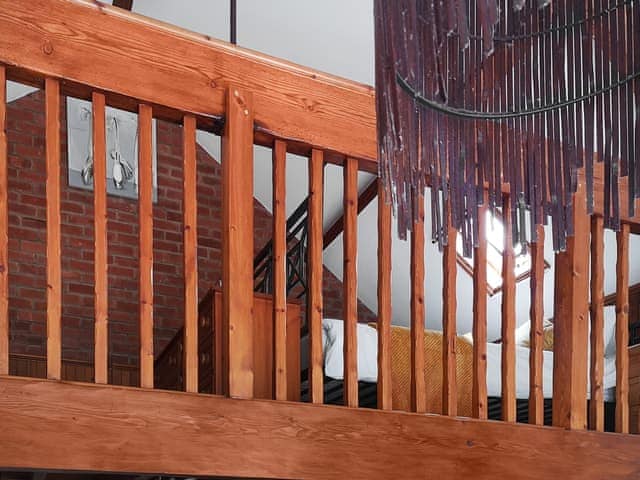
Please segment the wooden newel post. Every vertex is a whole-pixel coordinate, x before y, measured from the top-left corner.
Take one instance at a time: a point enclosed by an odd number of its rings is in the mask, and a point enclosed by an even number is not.
[[[554,335],[553,406],[553,425],[571,429],[585,429],[587,421],[587,403],[586,398],[587,386],[589,302],[589,262],[590,240],[590,221],[586,211],[585,194],[585,187],[582,182],[574,196],[573,211],[575,224],[573,237],[567,238],[567,251],[556,254],[555,261]]]
[[[223,345],[225,362],[224,383],[225,393],[233,397],[242,398],[253,398],[253,188],[253,123],[254,113],[251,93],[230,86],[227,92],[225,129],[222,141],[223,167],[223,312]]]

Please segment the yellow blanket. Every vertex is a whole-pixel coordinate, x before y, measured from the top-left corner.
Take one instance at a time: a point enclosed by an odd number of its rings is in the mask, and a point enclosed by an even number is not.
[[[392,398],[393,409],[409,411],[411,404],[411,354],[410,329],[402,327],[392,326],[391,331]],[[429,330],[425,330],[424,335],[425,361],[425,379],[427,398],[428,413],[442,413],[442,353],[443,337],[442,333]],[[471,416],[472,392],[473,347],[465,338],[457,337],[456,345],[457,389],[458,394],[457,411],[458,416]]]

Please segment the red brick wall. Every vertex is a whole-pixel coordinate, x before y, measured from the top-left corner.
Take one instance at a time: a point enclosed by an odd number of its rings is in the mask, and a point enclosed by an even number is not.
[[[9,154],[10,320],[12,353],[44,355],[46,348],[45,307],[45,250],[46,246],[44,104],[42,92],[36,92],[9,105],[7,115]],[[160,351],[183,323],[182,252],[182,135],[180,126],[157,122],[158,182],[158,203],[154,204],[154,309],[156,353]],[[62,103],[62,186],[63,358],[92,362],[93,349],[93,192],[68,187],[65,107]],[[108,199],[109,283],[109,346],[112,363],[135,365],[137,361],[138,337],[137,323],[138,309],[138,253],[137,202],[109,195]],[[198,147],[198,215],[200,296],[221,278],[221,165]],[[342,316],[341,283],[325,268],[325,315]],[[271,236],[271,215],[256,201],[254,207],[256,252]],[[376,317],[360,303],[361,321],[367,321]]]

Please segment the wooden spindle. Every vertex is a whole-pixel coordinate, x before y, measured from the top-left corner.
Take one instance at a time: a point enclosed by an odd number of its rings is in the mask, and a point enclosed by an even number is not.
[[[589,218],[586,212],[585,185],[581,182],[573,199],[574,236],[567,239],[567,250],[555,255],[554,306],[554,338],[553,393],[553,425],[569,429],[583,429],[586,425],[587,360],[588,329],[589,264]]]
[[[392,410],[391,345],[391,271],[392,267],[391,250],[392,239],[391,234],[391,205],[387,203],[385,190],[382,182],[379,178],[377,182],[378,192],[378,281],[377,287],[378,305],[378,371],[377,396],[378,408],[384,410]]]
[[[309,163],[308,252],[308,279],[307,318],[310,335],[310,354],[309,375],[311,402],[318,404],[323,403],[324,386],[323,381],[322,321],[323,315],[323,192],[324,188],[323,179],[324,167],[323,152],[314,148]]]
[[[599,431],[604,431],[604,403],[603,386],[604,364],[604,227],[603,216],[591,216],[591,262],[590,307],[591,329],[590,388],[589,419],[590,428]]]
[[[411,266],[410,271],[411,283],[411,408],[413,412],[423,413],[427,411],[425,374],[424,324],[425,320],[424,307],[424,277],[425,273],[424,252],[425,235],[424,230],[424,199],[421,194],[418,200],[419,209],[418,220],[413,223],[413,230],[411,234]]]
[[[479,241],[478,246],[474,248],[473,291],[473,357],[472,414],[474,418],[483,419],[488,419],[486,371],[487,367],[486,347],[487,339],[487,247],[486,218],[487,210],[485,197],[485,203],[478,211],[478,229]]]
[[[107,215],[106,161],[106,135],[105,98],[103,94],[94,92],[92,97],[93,173],[94,203],[94,301],[95,308],[94,345],[95,384],[108,384],[108,264]]]
[[[62,285],[61,262],[60,168],[60,84],[58,80],[51,78],[46,78],[45,85],[46,149],[46,191],[47,205],[46,210],[47,232],[47,372],[47,378],[59,380],[61,376],[61,289]]]
[[[9,268],[8,261],[8,174],[7,151],[6,122],[6,71],[4,66],[0,66],[0,375],[8,375],[9,371],[9,307],[8,296],[9,292],[8,283]]]
[[[456,310],[457,306],[456,295],[457,254],[456,243],[457,230],[451,226],[450,209],[447,221],[448,235],[448,244],[444,247],[443,262],[443,288],[442,292],[443,298],[443,357],[442,361],[443,371],[442,414],[452,416],[457,416],[457,388],[456,365]]]
[[[183,119],[183,231],[184,293],[185,324],[184,347],[184,365],[185,391],[198,393],[198,266],[197,223],[197,168],[196,145],[196,118],[192,115],[185,115]]]
[[[630,228],[629,224],[623,223],[617,235],[616,287],[616,391],[615,430],[619,433],[629,433],[629,357],[628,353],[629,333],[629,323],[628,319],[629,309],[629,240]]]
[[[254,114],[252,93],[230,87],[227,92],[227,113],[223,140],[223,313],[228,371],[227,380],[227,392],[230,396],[240,398],[253,398],[254,375],[253,370],[253,258],[254,252],[253,231],[253,125]]]
[[[274,391],[276,400],[287,400],[287,354],[286,350],[287,334],[286,310],[287,306],[287,265],[286,196],[286,142],[276,139],[273,150],[273,298],[274,352]]]
[[[544,421],[543,363],[543,334],[544,312],[544,275],[545,267],[544,248],[545,234],[543,225],[536,225],[537,242],[530,245],[531,262],[530,285],[530,341],[529,364],[529,423],[537,425],[543,425]]]
[[[343,290],[344,312],[344,395],[345,405],[351,407],[358,407],[358,377],[357,354],[357,229],[358,215],[357,211],[358,195],[358,163],[356,159],[347,158],[343,169],[344,177],[344,223],[343,248]]]
[[[501,333],[502,355],[501,374],[502,396],[502,420],[515,423],[517,414],[516,405],[516,388],[515,365],[516,358],[515,343],[515,318],[516,314],[515,297],[515,258],[513,244],[511,210],[510,201],[505,199],[503,208],[504,244],[502,263],[502,293],[501,314],[502,318]]]
[[[138,164],[139,198],[139,270],[139,311],[140,333],[140,388],[153,388],[154,382],[153,305],[153,211],[152,122],[152,108],[148,105],[140,104],[139,109],[139,160]]]

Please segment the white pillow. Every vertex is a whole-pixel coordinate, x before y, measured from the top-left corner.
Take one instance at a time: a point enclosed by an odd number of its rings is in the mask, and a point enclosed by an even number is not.
[[[339,380],[344,378],[344,360],[343,356],[344,334],[344,324],[342,320],[325,318],[323,321],[323,344],[325,371],[326,376]],[[368,382],[377,382],[377,330],[365,324],[358,324],[356,332],[357,340],[357,360],[358,380]]]

